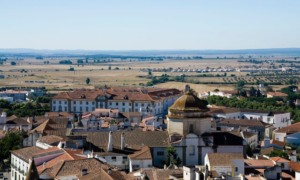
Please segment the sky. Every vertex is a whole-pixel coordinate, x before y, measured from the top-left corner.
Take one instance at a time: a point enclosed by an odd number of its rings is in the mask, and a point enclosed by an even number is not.
[[[300,1],[296,0],[250,0],[246,1],[238,0],[42,0],[0,0],[0,48],[60,49],[77,50],[75,49],[96,50],[179,50],[238,49],[281,48],[293,48],[300,47]]]

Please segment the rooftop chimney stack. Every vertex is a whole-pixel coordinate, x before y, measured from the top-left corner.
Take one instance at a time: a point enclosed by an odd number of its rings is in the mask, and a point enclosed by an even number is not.
[[[190,85],[186,84],[188,85],[185,85],[185,92],[189,92],[190,88]]]
[[[110,131],[109,134],[109,138],[108,142],[107,151],[110,152],[113,150],[113,142],[112,131]]]
[[[121,135],[121,150],[124,150],[125,145],[124,132],[122,132]]]

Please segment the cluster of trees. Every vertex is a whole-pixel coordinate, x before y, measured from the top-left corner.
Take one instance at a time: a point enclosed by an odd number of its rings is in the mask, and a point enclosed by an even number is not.
[[[40,103],[36,102],[17,103],[10,104],[9,102],[4,100],[0,100],[0,108],[4,109],[8,116],[15,115],[19,117],[29,117],[37,115],[44,115],[45,113],[50,111],[50,109],[49,105],[46,104],[42,106]],[[42,101],[46,102],[50,100],[49,99],[43,98],[39,98],[40,100],[38,101]]]
[[[63,60],[59,61],[59,64],[72,64],[72,61],[70,60]]]
[[[21,148],[22,144],[22,138],[23,136],[22,132],[9,132],[1,139],[0,140],[0,171],[3,170],[5,165],[9,165],[10,163],[10,152],[11,150],[15,150]],[[7,160],[6,162],[4,161]]]
[[[162,75],[157,77],[156,76],[152,76],[152,77],[151,81],[147,82],[147,86],[152,86],[156,84],[167,82],[170,80],[169,77],[169,75],[165,74]]]

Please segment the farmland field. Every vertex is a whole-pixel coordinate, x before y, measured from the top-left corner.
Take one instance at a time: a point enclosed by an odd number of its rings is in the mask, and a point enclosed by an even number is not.
[[[275,76],[257,75],[250,75],[249,73],[240,71],[220,72],[215,70],[210,72],[196,72],[195,69],[205,69],[230,68],[235,69],[254,65],[247,62],[240,62],[236,59],[212,59],[190,60],[174,60],[152,61],[140,61],[128,60],[124,61],[118,60],[102,63],[96,63],[90,61],[81,65],[76,64],[76,59],[68,58],[74,63],[70,65],[58,63],[64,58],[46,58],[42,60],[26,58],[22,60],[15,60],[18,63],[14,66],[9,63],[13,60],[10,60],[0,66],[0,75],[5,76],[0,81],[0,87],[45,87],[50,90],[63,90],[77,88],[89,88],[100,87],[105,85],[110,86],[141,86],[145,85],[150,81],[148,69],[151,69],[151,77],[155,76],[158,77],[164,74],[173,77],[184,75],[185,82],[176,82],[174,81],[156,84],[153,86],[168,88],[177,88],[182,89],[185,84],[189,83],[193,89],[199,92],[216,89],[227,90],[233,90],[237,81],[245,81],[247,86],[256,85],[257,82],[264,83],[274,83],[274,89],[281,87],[281,83],[287,83],[292,76],[298,82],[299,78],[298,75],[279,75]],[[85,84],[88,77],[91,80],[89,85]],[[259,65],[268,68],[269,64]],[[174,71],[174,69],[181,69],[181,71]],[[44,61],[49,61],[49,64],[45,64]]]

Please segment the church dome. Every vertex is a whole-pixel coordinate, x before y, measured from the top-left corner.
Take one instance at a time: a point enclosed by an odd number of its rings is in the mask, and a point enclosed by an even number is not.
[[[189,91],[175,101],[173,105],[169,108],[169,110],[171,113],[184,112],[204,112],[208,111],[207,104],[208,104],[207,101],[203,100],[200,99],[189,90]]]

